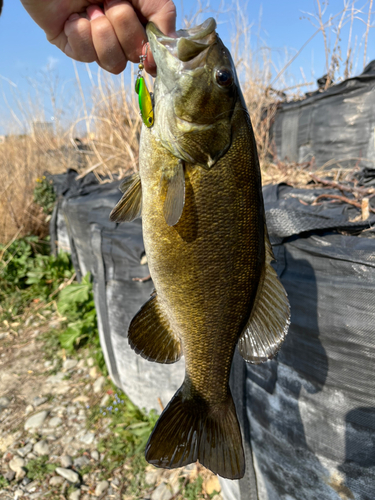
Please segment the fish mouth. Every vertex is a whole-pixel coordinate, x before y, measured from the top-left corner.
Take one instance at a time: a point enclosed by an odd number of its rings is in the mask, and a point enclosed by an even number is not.
[[[217,39],[217,35],[215,31],[216,27],[216,21],[212,18],[208,18],[205,22],[200,25],[187,29],[178,30],[175,38],[164,35],[152,22],[147,25],[147,33],[155,60],[158,66],[158,53],[164,53],[164,58],[167,50],[169,56],[172,56],[181,63],[184,69],[195,69],[201,66],[206,58],[207,51]]]

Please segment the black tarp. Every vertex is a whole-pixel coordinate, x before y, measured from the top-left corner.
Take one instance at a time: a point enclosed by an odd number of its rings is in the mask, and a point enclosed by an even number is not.
[[[278,159],[301,163],[315,158],[315,166],[321,167],[329,162],[327,167],[339,164],[344,167],[349,164],[353,166],[358,162],[364,167],[375,169],[375,61],[371,61],[360,76],[356,76],[331,87],[325,91],[318,91],[302,100],[282,104],[278,109],[271,132],[271,137],[275,146],[275,152]]]
[[[375,219],[373,215],[368,221],[349,222],[360,213],[350,205],[327,202],[311,206],[312,202],[324,189],[294,189],[284,185],[264,187],[266,215],[277,263],[275,267],[289,295],[292,313],[290,331],[277,359],[258,366],[246,365],[238,355],[233,367],[232,385],[244,434],[247,468],[245,477],[239,481],[222,480],[224,500],[337,500],[342,499],[371,500],[375,499],[375,331],[375,242],[372,229]],[[91,178],[81,185],[75,183],[73,174],[69,174],[67,190],[60,190],[59,209],[63,214],[78,273],[91,272],[94,278],[94,289],[102,345],[112,378],[139,406],[159,410],[158,396],[165,405],[183,380],[184,364],[162,365],[146,362],[129,349],[126,339],[127,328],[133,315],[148,298],[153,288],[151,281],[141,283],[132,281],[133,277],[148,276],[147,266],[140,263],[144,252],[140,221],[118,225],[108,221],[109,212],[121,196],[117,183],[98,185]],[[56,218],[51,223],[51,239],[57,239]]]

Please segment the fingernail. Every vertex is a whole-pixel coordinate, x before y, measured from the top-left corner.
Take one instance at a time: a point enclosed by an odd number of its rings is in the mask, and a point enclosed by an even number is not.
[[[80,18],[80,15],[77,13],[75,13],[71,15],[68,19],[68,21],[72,21],[76,20]]]
[[[89,20],[91,21],[97,18],[104,16],[104,14],[103,12],[98,6],[94,5],[87,8],[87,12]]]

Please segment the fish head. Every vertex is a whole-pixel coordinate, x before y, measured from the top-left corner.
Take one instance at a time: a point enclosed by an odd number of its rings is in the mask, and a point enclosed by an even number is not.
[[[154,58],[157,65],[157,75],[155,83],[155,129],[163,145],[179,158],[188,162],[199,164],[207,168],[212,167],[216,162],[230,147],[232,130],[232,118],[235,107],[241,94],[233,61],[229,52],[215,31],[216,21],[211,17],[199,26],[184,30],[178,30],[176,38],[166,36],[152,23],[147,24],[147,33]]]

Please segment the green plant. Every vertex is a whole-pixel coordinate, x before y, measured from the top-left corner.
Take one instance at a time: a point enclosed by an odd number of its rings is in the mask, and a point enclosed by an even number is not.
[[[100,416],[110,418],[110,422],[109,426],[111,431],[109,435],[98,444],[98,451],[106,453],[106,468],[109,473],[114,469],[123,464],[125,460],[129,460],[132,464],[132,469],[136,465],[140,470],[146,466],[143,454],[148,438],[159,416],[153,410],[148,414],[135,406],[125,394],[119,394],[115,393],[105,409],[92,408],[92,417],[90,421],[98,421]]]
[[[62,347],[71,353],[76,349],[86,344],[90,340],[92,340],[97,333],[96,312],[93,297],[92,285],[90,281],[90,275],[89,273],[82,279],[81,283],[73,283],[60,292],[58,303],[58,309],[61,314],[66,315],[68,322],[66,330],[59,335],[59,342]]]
[[[42,176],[42,178],[36,178],[36,185],[33,194],[33,201],[37,204],[43,208],[43,212],[48,215],[52,213],[56,199],[56,196],[53,188],[53,184],[51,180],[46,178],[46,176]]]
[[[90,348],[90,353],[94,358],[98,367],[104,375],[108,375],[103,353],[101,349],[97,324],[97,318],[90,273],[89,273],[82,279],[81,283],[75,282],[68,286],[60,292],[58,302],[58,311],[67,318],[67,327],[58,337],[61,347],[71,353],[85,346]]]
[[[202,493],[203,478],[199,475],[198,476],[196,480],[192,482],[188,482],[184,487],[182,493],[185,499],[188,500],[197,500],[202,498],[203,499],[204,497]]]
[[[59,465],[48,463],[48,456],[42,456],[35,459],[31,459],[27,464],[27,477],[33,481],[38,480],[40,481],[44,479],[46,475],[52,474]]]
[[[60,253],[55,257],[49,254],[50,246],[48,240],[40,240],[35,236],[28,236],[15,240],[7,245],[0,245],[0,319],[11,319],[22,312],[28,306],[31,301],[47,300],[51,293],[55,292],[63,282],[72,278],[74,272],[69,255],[65,253]]]
[[[1,475],[0,476],[0,489],[2,489],[6,488],[9,484],[9,483],[5,477]]]

